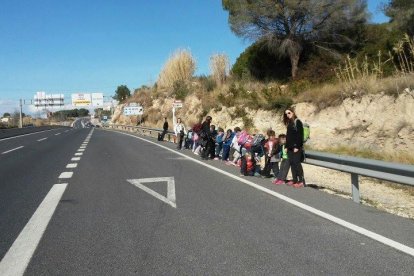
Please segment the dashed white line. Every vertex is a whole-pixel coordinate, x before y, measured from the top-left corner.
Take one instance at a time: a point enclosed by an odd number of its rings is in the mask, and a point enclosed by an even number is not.
[[[6,140],[13,139],[26,136],[37,134],[45,132],[48,132],[53,131],[58,129],[50,129],[52,130],[47,130],[41,131],[25,134],[15,136],[6,138],[0,139],[0,141],[4,141]]]
[[[86,146],[80,146],[80,149],[86,149]]]
[[[59,179],[67,179],[72,177],[73,176],[73,172],[62,172],[59,177]]]
[[[71,161],[80,161],[81,158],[79,157],[75,157],[71,158]]]
[[[80,152],[84,152],[86,150],[81,148],[76,151]]]
[[[75,156],[82,156],[84,154],[82,153],[75,153]]]
[[[55,136],[62,134],[60,133],[56,133]]]
[[[71,163],[67,164],[66,168],[76,168],[77,167],[77,163]]]
[[[14,148],[10,150],[3,152],[2,153],[2,154],[6,154],[19,149],[23,148],[25,146],[21,146]]]
[[[55,184],[51,189],[37,209],[3,258],[0,263],[0,275],[5,276],[10,276],[23,275],[46,229],[49,222],[52,217],[57,206],[67,186],[66,182],[65,184]]]
[[[36,141],[40,142],[45,140],[49,138],[46,137],[44,138],[39,139]]]

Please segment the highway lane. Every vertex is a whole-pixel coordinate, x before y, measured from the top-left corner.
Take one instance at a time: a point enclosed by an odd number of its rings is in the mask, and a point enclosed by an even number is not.
[[[51,188],[53,184],[59,183],[58,177],[69,161],[74,153],[87,135],[89,130],[71,130],[66,133],[64,129],[47,132],[0,141],[1,150],[8,148],[12,148],[18,145],[24,145],[24,148],[5,154],[0,154],[0,259],[2,258],[25,225]],[[37,140],[48,136],[48,139],[38,143]],[[56,136],[55,134],[61,132],[61,134]]]
[[[52,137],[56,134],[59,133],[65,133],[65,131],[69,131],[73,129],[71,128],[63,127],[55,129],[38,132],[37,132],[19,136],[11,137],[4,139],[0,139],[0,154],[11,149],[16,148],[22,146],[29,146],[27,145],[38,143],[40,139]]]
[[[174,275],[201,274],[273,275],[278,274],[301,275],[410,275],[414,269],[414,263],[412,257],[289,204],[245,185],[236,180],[217,173],[156,146],[116,133],[96,129],[61,201],[26,272],[27,275],[137,275],[160,274]],[[126,179],[138,179],[156,177],[175,177],[176,209],[129,183]],[[166,183],[153,183],[146,185],[166,197]],[[323,200],[328,196],[320,193],[319,200]],[[343,199],[337,198],[338,205],[342,205]],[[410,225],[405,219],[402,225]]]

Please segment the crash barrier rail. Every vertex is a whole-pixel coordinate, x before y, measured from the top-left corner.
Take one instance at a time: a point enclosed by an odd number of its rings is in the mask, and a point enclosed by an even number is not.
[[[351,177],[352,193],[352,197],[353,201],[359,203],[360,199],[359,178],[362,176],[388,181],[405,185],[414,186],[414,166],[369,159],[341,155],[323,152],[313,151],[308,150],[305,154],[305,163],[316,166],[335,170],[343,172],[350,173]],[[145,135],[149,135],[161,133],[162,129],[134,126],[110,125],[109,128],[125,130],[139,133]],[[169,130],[167,140],[171,142],[171,136],[175,133]]]

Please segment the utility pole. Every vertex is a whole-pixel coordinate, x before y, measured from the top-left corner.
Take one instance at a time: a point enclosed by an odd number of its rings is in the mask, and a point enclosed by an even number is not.
[[[20,104],[20,117],[19,128],[23,128],[23,121],[22,110],[23,102],[22,104],[22,100],[21,98],[19,102]]]

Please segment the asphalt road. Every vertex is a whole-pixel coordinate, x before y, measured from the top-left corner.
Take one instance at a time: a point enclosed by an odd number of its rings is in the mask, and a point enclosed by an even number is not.
[[[6,265],[21,265],[18,253],[16,259],[6,258],[24,236],[32,234],[27,231],[31,217],[55,184],[67,183],[66,189],[61,197],[42,237],[27,266],[25,275],[412,275],[414,268],[414,257],[307,211],[240,181],[236,170],[214,161],[199,163],[154,144],[115,132],[79,128],[56,135],[59,129],[43,134],[47,139],[38,142],[44,136],[37,134],[0,142],[0,152],[20,146],[25,147],[0,155],[0,259],[0,273]],[[268,180],[242,177],[263,187],[294,199],[412,248],[414,247],[414,222],[356,204],[351,201],[319,192],[309,188],[297,190],[289,187],[273,187]],[[174,178],[175,198],[173,189],[169,189],[166,182],[143,183],[136,186],[127,181],[161,177]],[[76,168],[65,168],[69,164],[77,164]],[[171,144],[161,143],[168,148],[174,148]],[[58,178],[68,172],[67,178]],[[184,151],[184,155],[195,156]]]

